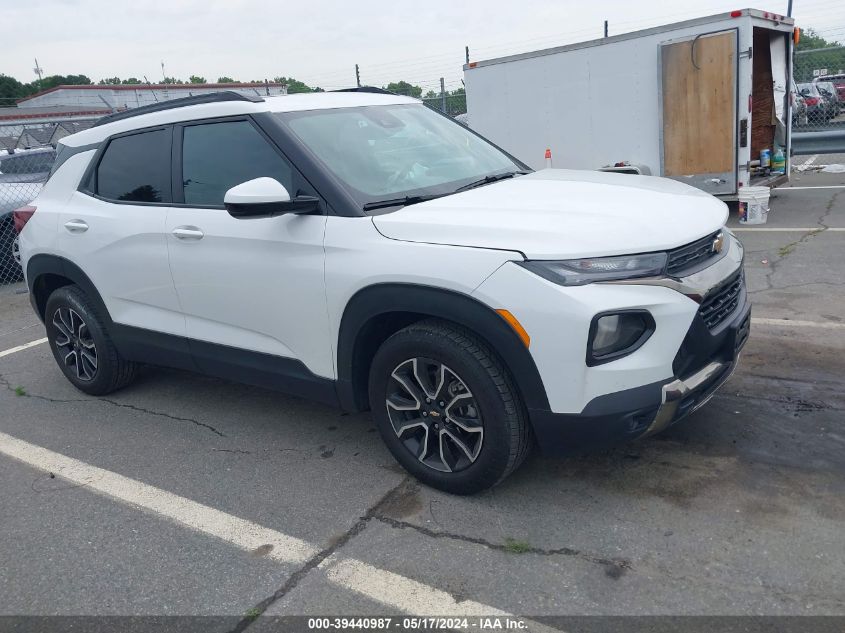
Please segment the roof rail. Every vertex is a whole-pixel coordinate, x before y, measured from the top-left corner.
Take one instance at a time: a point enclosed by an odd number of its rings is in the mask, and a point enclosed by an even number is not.
[[[385,89],[372,86],[360,86],[358,87],[349,88],[333,90],[332,92],[356,92],[369,93],[384,94],[397,95],[399,94]]]
[[[233,91],[222,91],[168,100],[122,111],[107,115],[97,120],[93,126],[97,126],[145,114],[201,104],[234,101],[244,101],[256,103],[265,101],[262,97],[246,95]]]

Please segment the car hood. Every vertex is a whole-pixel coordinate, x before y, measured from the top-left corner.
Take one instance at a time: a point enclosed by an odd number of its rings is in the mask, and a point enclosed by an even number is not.
[[[547,169],[425,202],[404,207],[394,212],[372,217],[374,224],[384,236],[397,240],[518,251],[529,259],[558,259],[655,251],[673,248],[691,242],[717,230],[726,222],[728,210],[725,204],[712,196],[680,182],[663,178],[591,171]]]

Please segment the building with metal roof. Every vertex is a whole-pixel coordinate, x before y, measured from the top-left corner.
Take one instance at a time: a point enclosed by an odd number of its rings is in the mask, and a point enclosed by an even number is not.
[[[106,108],[114,111],[133,108],[178,98],[201,95],[226,90],[257,97],[287,95],[287,85],[278,83],[228,83],[224,84],[210,83],[208,84],[132,84],[110,85],[62,85],[45,90],[20,100],[17,103],[19,110],[45,107],[68,106],[79,108]]]

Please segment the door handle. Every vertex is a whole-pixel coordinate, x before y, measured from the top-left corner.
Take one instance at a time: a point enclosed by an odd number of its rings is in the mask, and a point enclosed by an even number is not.
[[[89,226],[86,222],[80,219],[75,219],[67,222],[64,225],[67,230],[72,233],[82,233],[88,230]]]
[[[181,226],[174,229],[172,233],[177,239],[184,240],[199,240],[204,237],[204,233],[198,228],[194,226]]]

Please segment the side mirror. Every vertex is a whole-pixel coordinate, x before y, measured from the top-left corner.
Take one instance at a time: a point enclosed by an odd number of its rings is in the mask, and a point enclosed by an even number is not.
[[[260,218],[267,218],[285,214],[305,214],[319,211],[319,199],[312,196],[298,196],[292,200],[286,188],[275,179],[267,177],[261,177],[237,185],[226,192],[224,198],[224,205],[231,216],[239,219]]]

